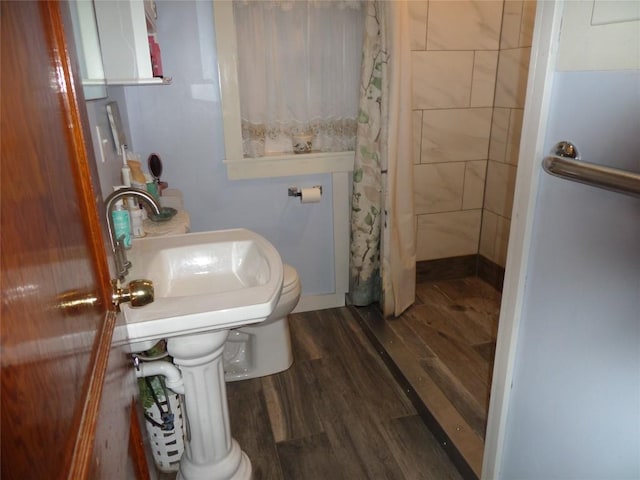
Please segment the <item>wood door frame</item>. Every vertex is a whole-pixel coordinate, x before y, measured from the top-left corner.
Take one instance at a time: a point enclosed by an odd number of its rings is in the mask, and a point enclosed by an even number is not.
[[[533,226],[542,160],[547,153],[544,149],[547,120],[549,114],[562,15],[564,4],[563,0],[538,0],[535,20],[526,96],[511,227],[509,237],[509,247],[506,264],[504,286],[500,315],[483,460],[482,479],[491,480],[500,478],[506,438],[506,428],[518,343],[518,338],[523,311]]]

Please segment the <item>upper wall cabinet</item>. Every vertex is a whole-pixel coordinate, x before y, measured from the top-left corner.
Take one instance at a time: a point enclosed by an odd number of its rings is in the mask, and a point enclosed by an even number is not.
[[[167,79],[163,78],[159,47],[157,43],[155,26],[156,16],[155,2],[151,0],[94,0],[96,18],[102,51],[104,70],[107,84],[124,85],[147,84],[158,84],[167,83]]]
[[[72,23],[74,39],[78,56],[79,66],[85,99],[92,100],[107,97],[106,83],[102,61],[101,51],[94,10],[92,1],[68,1]]]

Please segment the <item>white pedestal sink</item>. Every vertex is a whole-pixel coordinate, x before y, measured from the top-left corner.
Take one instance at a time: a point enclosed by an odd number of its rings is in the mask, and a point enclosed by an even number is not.
[[[277,250],[262,237],[248,230],[238,229],[135,240],[128,256],[132,264],[128,278],[144,278],[154,281],[155,302],[135,310],[125,303],[122,307],[132,351],[143,351],[160,339],[167,338],[168,351],[183,374],[186,421],[188,432],[178,478],[185,480],[242,480],[251,478],[251,463],[231,436],[222,360],[223,348],[230,328],[263,321],[271,314],[279,299],[283,278],[283,265]]]

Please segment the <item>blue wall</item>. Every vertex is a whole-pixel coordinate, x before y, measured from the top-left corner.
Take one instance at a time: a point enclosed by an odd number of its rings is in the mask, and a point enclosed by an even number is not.
[[[213,7],[211,1],[158,1],[158,37],[161,45],[164,74],[173,78],[172,85],[109,87],[110,98],[118,100],[125,123],[129,130],[132,150],[140,154],[144,165],[149,154],[155,151],[163,159],[164,168],[162,178],[170,187],[182,190],[186,208],[191,215],[193,232],[239,227],[249,228],[266,237],[279,251],[284,261],[297,268],[303,287],[303,295],[332,293],[334,289],[332,202],[331,176],[327,175],[251,180],[228,180],[224,163],[224,144],[213,21]],[[320,203],[302,205],[299,200],[287,196],[287,188],[293,185],[305,187],[323,185],[323,198]],[[89,110],[92,124],[103,120],[105,101],[90,102]],[[110,165],[100,167],[102,176],[118,183],[119,161],[115,158]]]
[[[607,479],[640,478],[640,199],[634,198],[557,178],[541,172],[526,290],[508,418],[502,476],[506,479],[550,479],[554,478]],[[638,172],[640,168],[640,71],[556,73],[546,143],[547,152],[559,140],[569,140],[576,144],[584,160]]]

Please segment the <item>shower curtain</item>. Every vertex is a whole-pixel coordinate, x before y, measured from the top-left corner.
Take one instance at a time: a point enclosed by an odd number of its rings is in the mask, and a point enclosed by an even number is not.
[[[413,202],[411,103],[411,87],[408,7],[406,1],[386,1],[368,0],[363,50],[351,212],[350,281],[350,303],[360,306],[378,301],[385,316],[399,315],[415,301],[415,220]]]

